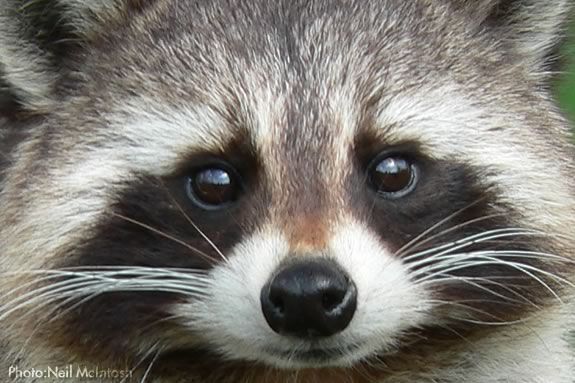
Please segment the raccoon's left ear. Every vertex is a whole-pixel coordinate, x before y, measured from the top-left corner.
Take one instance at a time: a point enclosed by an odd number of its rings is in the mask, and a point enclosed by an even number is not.
[[[481,21],[481,25],[494,31],[495,35],[501,38],[505,46],[517,53],[535,69],[540,69],[546,65],[555,48],[564,36],[564,28],[573,4],[573,0],[449,0],[458,7],[468,11],[473,19]]]

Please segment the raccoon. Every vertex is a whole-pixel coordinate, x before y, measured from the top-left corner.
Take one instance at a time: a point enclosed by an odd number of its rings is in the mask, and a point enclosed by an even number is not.
[[[47,382],[75,381],[193,383],[434,383],[574,383],[575,365],[568,338],[571,327],[575,252],[575,164],[569,127],[550,95],[549,84],[571,2],[566,0],[101,0],[0,0],[0,71],[3,84],[0,124],[0,348],[0,381]]]

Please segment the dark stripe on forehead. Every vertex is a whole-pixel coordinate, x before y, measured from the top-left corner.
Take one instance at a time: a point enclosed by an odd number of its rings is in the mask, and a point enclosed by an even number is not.
[[[337,129],[330,125],[331,118],[327,112],[326,100],[322,100],[318,92],[302,80],[291,87],[281,123],[273,133],[278,139],[273,143],[273,152],[277,153],[277,157],[270,160],[268,167],[271,176],[277,175],[273,209],[292,247],[308,247],[321,248],[325,246],[328,239],[327,235],[334,208],[334,201],[340,191],[333,185],[335,169],[334,157],[335,153],[334,143],[342,139],[336,134]]]

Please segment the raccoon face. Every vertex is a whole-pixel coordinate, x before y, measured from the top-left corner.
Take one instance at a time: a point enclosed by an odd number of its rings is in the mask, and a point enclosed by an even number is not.
[[[147,360],[190,370],[224,360],[230,366],[259,365],[280,368],[353,367],[362,364],[393,366],[416,355],[421,358],[462,339],[452,335],[485,337],[496,327],[518,323],[561,300],[570,283],[575,245],[570,234],[575,215],[572,180],[573,166],[567,128],[543,89],[545,61],[558,32],[556,24],[548,22],[566,11],[565,1],[520,2],[504,13],[496,2],[436,2],[348,1],[330,5],[320,1],[106,2],[101,8],[61,1],[56,9],[71,21],[57,33],[72,34],[83,42],[62,54],[53,40],[41,46],[39,37],[16,33],[30,14],[13,12],[0,30],[6,46],[20,47],[21,59],[34,47],[44,53],[27,60],[49,91],[18,80],[14,68],[5,63],[4,74],[23,108],[43,115],[29,123],[30,133],[11,154],[1,192],[0,264],[8,272],[2,286],[0,320],[9,324],[6,336],[15,341],[31,338],[46,349],[74,355],[74,360],[140,363]],[[61,69],[58,77],[47,72],[54,64]],[[533,4],[539,16],[527,13]],[[526,41],[523,29],[533,34]]]

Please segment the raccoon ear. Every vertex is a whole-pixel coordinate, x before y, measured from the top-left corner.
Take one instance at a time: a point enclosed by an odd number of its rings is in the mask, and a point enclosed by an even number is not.
[[[554,53],[554,49],[562,39],[564,29],[573,1],[569,0],[451,0],[455,5],[468,11],[475,20],[480,20],[482,26],[495,30],[497,36],[501,36],[505,45],[520,55],[535,69],[540,69],[547,64],[548,59]]]
[[[81,49],[82,44],[107,23],[122,13],[128,3],[136,3],[140,0],[0,0],[0,83],[5,83],[2,98],[10,97],[19,105],[29,111],[40,113],[50,109],[53,104],[55,86],[59,78],[69,67],[71,57]]]

